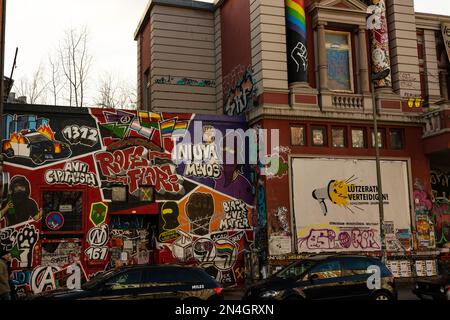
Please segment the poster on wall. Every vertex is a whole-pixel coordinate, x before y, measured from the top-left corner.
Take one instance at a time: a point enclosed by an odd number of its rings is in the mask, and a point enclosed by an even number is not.
[[[286,36],[287,50],[288,72],[288,79],[289,83],[300,82],[307,82],[308,64],[307,39],[305,7],[304,0],[285,0],[286,18]]]
[[[297,236],[297,245],[299,252],[310,252],[377,251],[381,248],[377,181],[375,160],[357,159],[292,158],[293,183],[292,194]],[[382,161],[381,165],[384,212],[385,221],[389,221],[391,230],[386,234],[401,235],[402,239],[395,240],[395,246],[390,247],[391,251],[409,251],[410,247],[403,247],[405,234],[411,233],[410,228],[411,219],[409,195],[407,161]]]

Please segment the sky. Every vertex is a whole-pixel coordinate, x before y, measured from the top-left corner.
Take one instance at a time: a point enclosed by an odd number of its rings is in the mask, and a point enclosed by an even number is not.
[[[93,60],[90,76],[90,95],[93,96],[99,78],[106,73],[110,74],[116,79],[136,85],[137,63],[137,44],[134,40],[134,33],[149,0],[7,0],[5,74],[9,76],[14,57],[15,47],[19,48],[17,63],[13,78],[17,81],[23,78],[31,78],[34,71],[42,64],[44,70],[47,63],[49,55],[55,52],[64,30],[86,26],[89,31],[89,47]],[[416,11],[450,15],[450,0],[414,0]]]

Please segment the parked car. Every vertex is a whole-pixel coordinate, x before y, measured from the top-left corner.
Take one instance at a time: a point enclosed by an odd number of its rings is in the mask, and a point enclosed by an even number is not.
[[[131,300],[154,299],[199,300],[223,300],[222,287],[213,278],[202,269],[198,268],[173,265],[161,265],[159,266],[128,266],[111,270],[96,276],[89,281],[83,284],[80,290],[59,289],[38,294],[31,298],[34,300],[53,299],[58,300]]]
[[[387,267],[378,259],[364,256],[318,255],[307,259],[298,261],[291,264],[270,277],[250,287],[246,292],[243,299],[257,300],[262,299],[291,300],[318,300],[351,299],[397,300],[397,293],[394,281],[394,277]],[[379,282],[376,286],[368,285],[368,278],[373,275],[374,266],[379,267]]]
[[[59,141],[49,139],[47,136],[39,132],[30,132],[25,134],[21,137],[22,141],[7,140],[3,142],[3,149],[7,157],[21,157],[30,158],[35,164],[41,164],[48,160],[64,159],[71,155],[71,150],[68,145]]]
[[[438,262],[438,276],[433,278],[416,280],[413,291],[414,294],[421,299],[447,300],[450,300],[450,263]]]

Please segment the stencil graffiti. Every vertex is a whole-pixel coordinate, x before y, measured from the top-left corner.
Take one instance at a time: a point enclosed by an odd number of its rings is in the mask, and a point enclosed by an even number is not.
[[[95,158],[99,166],[100,171],[105,178],[105,182],[112,182],[129,186],[128,191],[132,194],[138,190],[139,185],[147,185],[154,186],[156,191],[161,194],[167,193],[182,194],[184,190],[181,176],[177,175],[175,169],[175,165],[171,164],[157,165],[151,165],[148,152],[144,147],[133,147],[122,150],[117,150],[112,153],[108,152],[96,153]]]
[[[247,70],[240,81],[232,88],[230,90],[225,100],[224,113],[230,116],[242,114],[244,112],[250,107],[253,101],[253,97],[257,96],[257,91],[256,82],[253,78],[251,70]]]
[[[311,229],[306,237],[300,238],[298,240],[298,245],[299,249],[306,249],[313,250],[317,249],[324,250],[336,250],[344,248],[347,249],[351,248],[356,250],[361,249],[367,250],[368,249],[380,249],[380,245],[378,239],[375,238],[377,231],[373,229],[352,228],[348,230],[343,228],[338,231],[331,229],[323,228],[325,229]]]
[[[219,231],[228,230],[251,229],[248,218],[248,212],[247,205],[241,200],[233,200],[231,201],[223,202],[222,204],[225,217],[221,221],[219,227]]]
[[[89,172],[89,165],[83,162],[77,161],[66,163],[63,169],[51,169],[46,171],[44,176],[45,180],[48,184],[56,184],[79,185],[86,185],[91,187],[95,187],[99,186],[96,174],[92,172]]]

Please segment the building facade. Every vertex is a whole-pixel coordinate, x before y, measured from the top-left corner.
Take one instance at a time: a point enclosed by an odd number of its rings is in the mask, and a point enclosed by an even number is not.
[[[246,256],[253,246],[253,199],[249,165],[219,165],[219,159],[234,150],[225,150],[222,156],[220,146],[225,140],[230,129],[246,130],[245,118],[214,115],[198,115],[190,113],[158,113],[142,111],[56,107],[18,104],[6,104],[3,123],[3,139],[4,170],[10,174],[9,192],[0,210],[0,245],[11,252],[14,284],[21,295],[28,289],[36,293],[61,287],[75,288],[99,272],[122,265],[168,263],[200,264],[223,285],[243,282],[249,261]]]
[[[209,4],[192,1],[151,0],[135,33],[138,46],[139,105],[142,109],[156,111],[188,111],[229,115],[245,115],[249,126],[258,129],[278,130],[279,143],[271,148],[268,159],[279,168],[273,173],[262,164],[253,167],[256,249],[259,253],[260,266],[272,271],[294,259],[318,252],[359,252],[380,256],[381,247],[375,163],[375,142],[380,149],[385,231],[389,265],[396,276],[434,275],[436,259],[449,259],[450,222],[449,201],[450,142],[449,129],[448,42],[450,17],[414,12],[413,0],[318,0],[224,0]],[[374,134],[373,111],[375,107],[378,119],[378,138]]]

